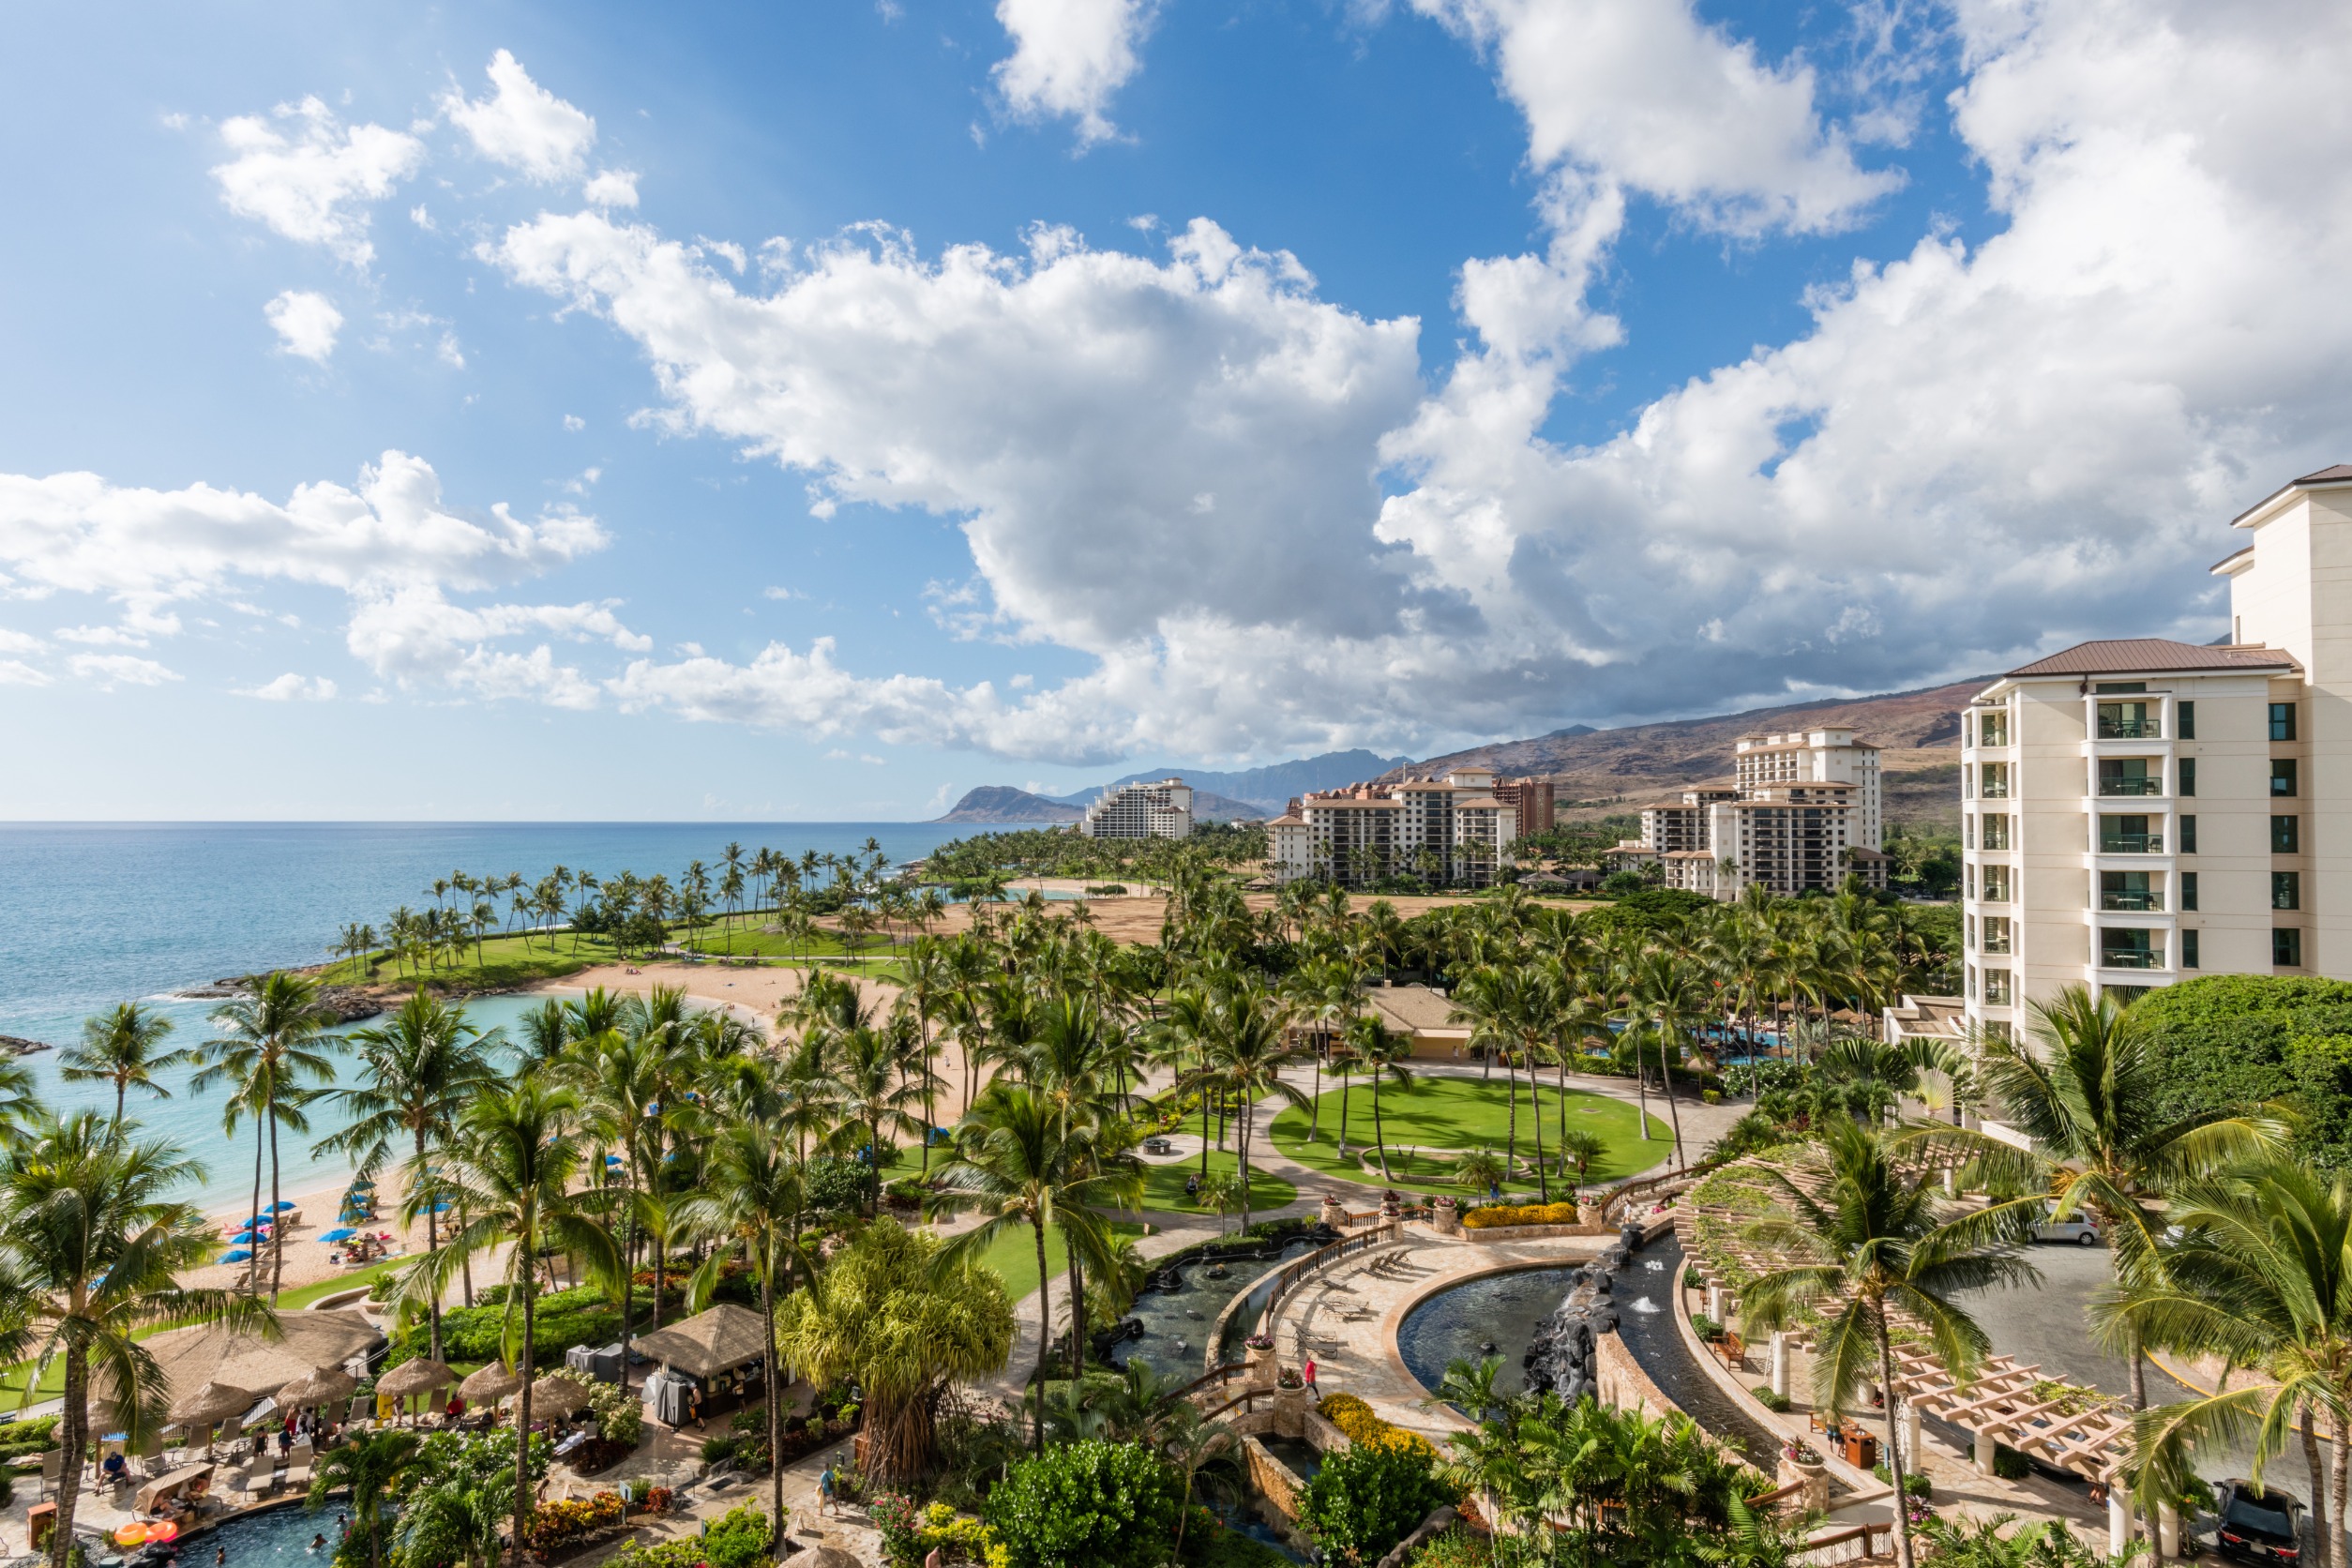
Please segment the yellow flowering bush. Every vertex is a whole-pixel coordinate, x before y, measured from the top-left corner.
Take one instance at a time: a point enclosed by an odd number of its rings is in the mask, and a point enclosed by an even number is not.
[[[1461,1223],[1467,1229],[1528,1225],[1573,1224],[1578,1221],[1577,1206],[1573,1201],[1548,1204],[1503,1205],[1483,1206],[1465,1214]]]
[[[1351,1395],[1339,1394],[1326,1396],[1319,1405],[1320,1413],[1357,1445],[1374,1449],[1388,1448],[1424,1452],[1435,1458],[1437,1450],[1422,1436],[1396,1426],[1379,1417],[1364,1400]]]

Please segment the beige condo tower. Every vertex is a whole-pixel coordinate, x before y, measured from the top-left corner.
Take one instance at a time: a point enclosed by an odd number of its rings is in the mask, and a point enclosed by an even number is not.
[[[2214,645],[2143,638],[2087,642],[2010,671],[1983,691],[1963,716],[1964,988],[1967,1018],[1995,1034],[2024,1032],[2029,1005],[2073,983],[2123,995],[2213,972],[2352,977],[2352,464],[2298,478],[2233,520],[2250,541],[2211,569],[2230,583],[2231,635]]]

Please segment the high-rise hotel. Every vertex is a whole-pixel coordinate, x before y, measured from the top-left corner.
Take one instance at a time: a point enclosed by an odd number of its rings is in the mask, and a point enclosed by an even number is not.
[[[2235,520],[2248,542],[2211,569],[2230,583],[2231,634],[2209,646],[2148,638],[2088,642],[2011,671],[1977,696],[1963,716],[1964,988],[1967,1018],[1995,1033],[2024,1031],[2028,1005],[2074,983],[2124,995],[2210,972],[2352,976],[2352,464],[2298,478]]]

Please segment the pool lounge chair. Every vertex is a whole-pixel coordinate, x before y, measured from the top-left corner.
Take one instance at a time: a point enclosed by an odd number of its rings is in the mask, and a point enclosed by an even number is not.
[[[313,1455],[307,1446],[298,1446],[292,1455],[284,1484],[289,1492],[306,1493],[309,1490],[313,1463]]]
[[[240,1488],[250,1498],[257,1499],[273,1488],[275,1474],[275,1461],[267,1451],[267,1446],[264,1441],[259,1447],[240,1483]]]

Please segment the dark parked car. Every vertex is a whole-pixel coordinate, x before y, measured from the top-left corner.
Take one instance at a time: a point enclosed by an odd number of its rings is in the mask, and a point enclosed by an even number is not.
[[[2232,1480],[2223,1485],[2218,1500],[2217,1549],[2225,1556],[2252,1561],[2291,1563],[2299,1562],[2302,1504],[2284,1492],[2267,1491],[2246,1480]]]

